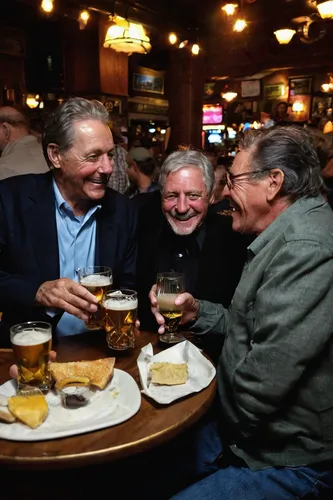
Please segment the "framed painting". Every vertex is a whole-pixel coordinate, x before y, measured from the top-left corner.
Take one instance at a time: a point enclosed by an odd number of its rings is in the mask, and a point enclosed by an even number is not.
[[[246,80],[241,82],[241,97],[243,98],[252,97],[256,97],[260,96],[261,89],[260,80]]]
[[[298,78],[293,78],[289,79],[289,95],[291,96],[302,95],[307,95],[311,94],[312,88],[312,77],[302,77]]]
[[[164,94],[164,76],[149,75],[151,74],[133,73],[133,90],[144,92],[155,93],[160,94]]]
[[[326,116],[327,112],[327,110],[331,108],[332,106],[332,97],[330,96],[314,96],[312,101],[312,105],[311,118],[320,118]]]

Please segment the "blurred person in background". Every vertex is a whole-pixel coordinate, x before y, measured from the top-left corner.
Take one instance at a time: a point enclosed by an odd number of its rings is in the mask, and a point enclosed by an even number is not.
[[[223,212],[230,209],[229,201],[223,196],[223,192],[226,185],[227,179],[227,169],[231,167],[233,161],[233,157],[229,156],[221,156],[217,158],[217,163],[214,169],[214,180],[215,178],[213,195],[210,207],[210,210],[216,212],[216,213]]]
[[[31,135],[35,136],[40,144],[42,141],[42,135],[44,130],[45,124],[44,120],[39,116],[36,116],[29,119],[29,130]]]
[[[113,158],[114,164],[112,174],[109,178],[108,183],[108,187],[113,189],[118,192],[122,194],[126,192],[129,187],[129,180],[126,172],[127,168],[127,164],[126,160],[127,152],[121,144],[123,143],[123,136],[122,138],[120,127],[114,124],[110,124],[114,143],[114,153]]]
[[[0,180],[19,175],[31,173],[40,173],[47,172],[49,169],[44,157],[41,145],[36,137],[30,133],[28,120],[24,115],[13,107],[8,106],[0,107],[0,150],[1,154],[0,161]]]
[[[129,189],[127,190],[126,195],[132,198],[139,194],[152,192],[159,189],[158,183],[155,178],[156,176],[156,163],[149,150],[142,147],[131,148],[126,157],[127,165],[127,174],[131,185]]]

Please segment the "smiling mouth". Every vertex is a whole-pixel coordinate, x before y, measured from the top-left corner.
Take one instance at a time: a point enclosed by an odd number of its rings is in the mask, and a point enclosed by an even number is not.
[[[106,185],[108,180],[106,177],[106,179],[102,178],[95,179],[93,178],[89,178],[86,180],[94,184],[99,185]]]

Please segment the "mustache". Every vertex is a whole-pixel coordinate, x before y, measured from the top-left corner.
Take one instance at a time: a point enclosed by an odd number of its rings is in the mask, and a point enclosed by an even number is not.
[[[185,213],[181,213],[175,212],[171,213],[172,217],[177,220],[181,221],[185,221],[189,220],[194,217],[199,213],[195,212],[197,211],[191,210]]]

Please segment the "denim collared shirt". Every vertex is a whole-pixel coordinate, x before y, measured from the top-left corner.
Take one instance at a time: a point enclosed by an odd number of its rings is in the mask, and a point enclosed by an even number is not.
[[[316,463],[333,459],[333,224],[333,212],[322,196],[313,198],[301,198],[279,215],[248,247],[248,259],[228,312],[216,303],[200,302],[200,316],[194,327],[200,331],[214,330],[226,335],[218,367],[218,385],[225,432],[232,451],[243,459],[253,470],[273,466],[293,466]]]
[[[95,257],[96,223],[95,217],[96,211],[100,209],[102,205],[97,205],[93,207],[83,216],[75,216],[72,209],[62,196],[54,179],[53,184],[56,202],[55,204],[58,239],[60,277],[66,277],[77,281],[77,269],[95,264]],[[83,321],[65,312],[58,323],[56,330],[57,336],[62,336],[78,334],[87,330]]]

